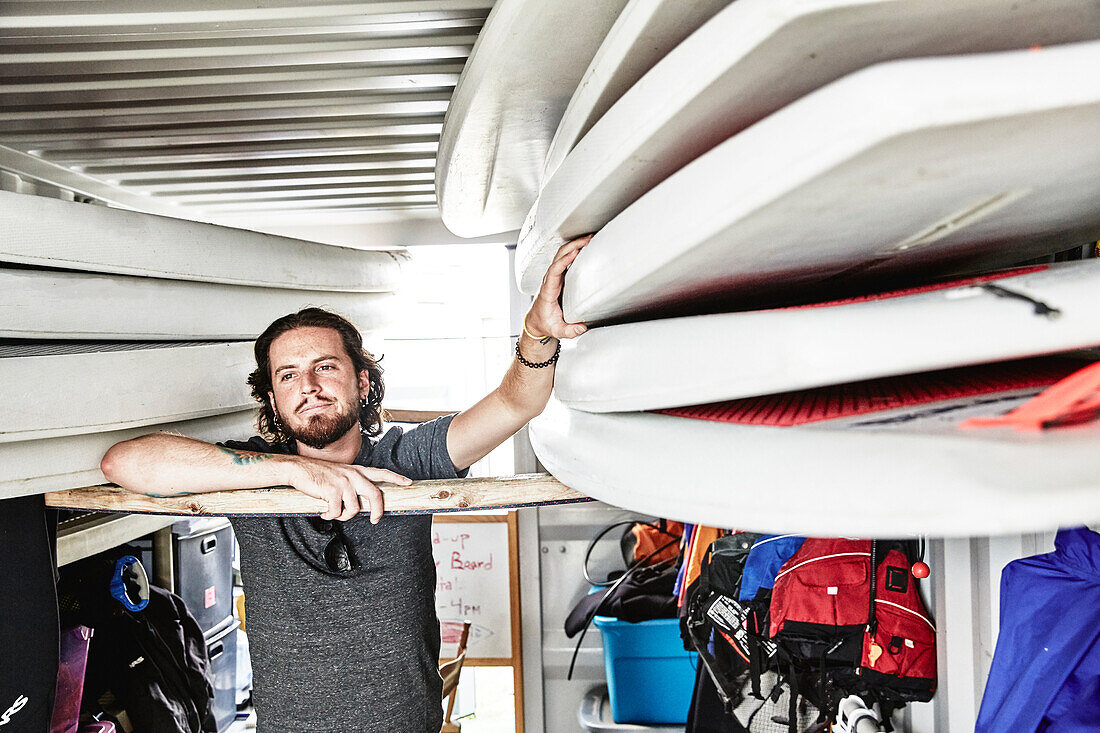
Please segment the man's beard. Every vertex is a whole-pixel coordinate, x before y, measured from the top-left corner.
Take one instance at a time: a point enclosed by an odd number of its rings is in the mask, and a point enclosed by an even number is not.
[[[297,428],[293,427],[280,417],[280,421],[283,431],[291,438],[314,449],[322,449],[341,438],[359,423],[360,407],[358,403],[350,403],[351,409],[346,413],[314,415],[308,417],[305,425]]]

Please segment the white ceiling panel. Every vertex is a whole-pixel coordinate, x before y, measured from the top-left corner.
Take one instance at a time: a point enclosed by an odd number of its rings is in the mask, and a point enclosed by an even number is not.
[[[441,126],[454,88],[493,0],[396,0],[388,2],[309,2],[305,0],[264,0],[261,7],[246,0],[172,0],[150,4],[142,0],[39,0],[4,3],[0,38],[0,168],[31,182],[47,184],[116,205],[216,223],[277,225],[280,220],[299,225],[313,217],[339,215],[342,222],[433,219],[438,217],[432,179]]]

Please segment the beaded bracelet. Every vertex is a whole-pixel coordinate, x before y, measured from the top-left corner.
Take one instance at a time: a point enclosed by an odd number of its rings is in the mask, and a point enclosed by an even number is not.
[[[543,368],[552,365],[557,361],[560,354],[561,346],[560,340],[558,343],[555,351],[552,357],[546,361],[541,363],[534,363],[527,360],[521,355],[519,343],[517,340],[515,352],[516,356],[520,363],[529,368],[536,369]]]

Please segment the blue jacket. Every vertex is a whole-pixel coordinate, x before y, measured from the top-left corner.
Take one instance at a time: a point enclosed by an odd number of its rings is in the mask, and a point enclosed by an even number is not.
[[[1100,731],[1100,535],[1085,528],[1063,529],[1057,535],[1054,552],[1014,561],[1004,568],[1001,581],[1000,630],[992,665],[976,726],[976,733],[1028,732],[1061,733]]]
[[[753,601],[761,589],[770,590],[774,585],[776,575],[787,560],[796,553],[805,541],[805,537],[793,535],[764,535],[758,539],[751,549],[745,563],[738,600],[743,601]]]

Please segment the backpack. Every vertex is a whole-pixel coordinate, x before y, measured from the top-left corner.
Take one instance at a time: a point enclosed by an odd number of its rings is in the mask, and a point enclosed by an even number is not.
[[[137,729],[165,733],[211,733],[218,730],[213,711],[213,676],[202,631],[180,597],[156,586],[151,586],[148,606],[141,613],[121,609],[100,623],[92,640],[92,652],[95,656],[95,676],[102,680],[110,680],[110,687],[127,712]],[[89,674],[93,673],[93,656],[89,655]]]
[[[747,533],[718,538],[706,555],[696,592],[688,599],[689,606],[683,630],[685,642],[696,648],[729,713],[753,698],[772,709],[783,701],[787,712],[769,718],[784,721],[793,733],[805,720],[804,701],[820,712],[819,723],[833,723],[840,701],[852,694],[879,705],[884,719],[905,702],[930,699],[935,689],[935,630],[910,571],[915,554],[912,542],[834,538],[806,538],[789,535],[751,535]]]
[[[67,625],[81,624],[93,628],[84,682],[83,699],[91,704],[109,688],[129,716],[136,730],[163,733],[211,733],[218,730],[213,712],[214,682],[202,630],[180,597],[154,585],[147,585],[147,598],[135,604],[129,580],[114,577],[122,561],[130,560],[139,565],[136,557],[128,556],[129,546],[123,547],[73,563],[59,585],[60,608]]]
[[[910,571],[914,556],[910,542],[895,541],[809,538],[782,566],[776,576],[770,604],[769,637],[779,645],[791,688],[812,701],[831,723],[840,701],[853,693],[869,703],[878,703],[886,722],[894,710],[910,701],[930,701],[936,686],[935,629]]]
[[[800,730],[808,728],[820,717],[817,709],[804,697],[791,697],[791,688],[778,676],[777,645],[766,637],[756,638],[747,631],[750,606],[738,599],[740,589],[750,580],[748,565],[755,547],[770,535],[740,533],[720,537],[713,541],[702,560],[699,578],[686,600],[688,607],[682,628],[685,646],[699,652],[701,673],[706,675],[710,684],[705,687],[714,692],[723,708],[724,730],[771,731],[793,719]]]
[[[750,642],[745,632],[746,610],[737,600],[737,590],[741,582],[745,561],[751,548],[760,535],[749,533],[739,533],[717,537],[707,548],[702,560],[698,579],[686,592],[681,628],[681,635],[686,649],[697,651],[728,712],[736,705],[742,684],[739,677],[747,668],[750,658]],[[724,644],[716,643],[718,639],[724,640]]]
[[[746,633],[750,650],[751,692],[758,699],[762,697],[760,677],[776,658],[774,642],[770,641],[769,624],[772,589],[777,574],[785,562],[800,549],[806,538],[795,535],[762,535],[754,543],[746,559],[744,573],[738,593],[738,600],[746,610]]]

